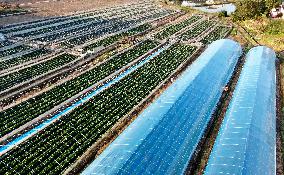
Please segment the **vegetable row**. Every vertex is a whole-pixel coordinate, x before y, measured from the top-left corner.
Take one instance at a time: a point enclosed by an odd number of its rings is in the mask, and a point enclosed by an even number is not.
[[[1,71],[14,66],[19,65],[25,62],[38,58],[43,55],[50,53],[51,52],[43,48],[39,48],[41,49],[37,49],[27,54],[22,55],[22,56],[6,60],[1,62],[0,67],[0,71]]]
[[[71,27],[76,25],[80,25],[86,23],[94,21],[96,21],[96,18],[84,18],[86,19],[81,19],[69,22],[70,23],[66,23],[54,26],[42,28],[37,30],[34,30],[26,32],[20,34],[12,35],[15,37],[29,37],[34,35],[43,34],[41,33],[51,32],[62,29],[63,28]]]
[[[209,44],[216,40],[224,38],[227,33],[230,29],[230,27],[226,26],[218,26],[200,41],[204,44]]]
[[[102,46],[106,47],[107,46],[114,43],[119,40],[123,38],[124,37],[130,36],[144,31],[151,28],[151,25],[147,23],[148,24],[143,24],[126,32],[121,33],[111,36],[108,37],[104,39],[98,41],[83,48],[83,52],[92,51],[97,47]]]
[[[114,19],[108,21],[111,22],[113,21],[112,25],[100,28],[97,30],[90,32],[91,33],[87,32],[86,34],[67,40],[61,44],[65,47],[74,47],[74,46],[83,44],[93,39],[95,39],[102,35],[119,31],[123,29],[126,29],[145,20],[153,19],[158,18],[167,14],[168,12],[166,11],[162,11],[164,12],[155,12],[152,14],[147,15],[143,16],[137,15],[140,16],[136,19],[127,21]],[[39,39],[43,41],[45,40],[43,39]],[[57,33],[56,36],[54,37],[57,37]],[[63,36],[58,36],[61,37]]]
[[[78,20],[79,20],[85,17],[89,17],[94,16],[100,14],[109,13],[109,10],[105,9],[106,10],[101,10],[90,12],[85,12],[77,15],[65,16],[56,17],[39,20],[28,22],[27,22],[20,24],[15,24],[0,28],[1,33],[8,33],[21,31],[31,29],[53,25],[59,24],[57,25],[59,25],[63,22],[72,22]],[[121,14],[125,12],[124,11],[128,12],[128,8],[115,7],[117,8],[113,8],[112,12],[117,14]],[[130,7],[130,9],[135,8],[139,8],[143,7],[141,4],[139,5],[135,5]]]
[[[1,41],[0,44],[0,48],[7,46],[12,44],[13,43],[7,40],[4,41]]]
[[[132,73],[113,86],[94,97],[92,100],[84,104],[69,114],[61,118],[58,122],[54,123],[30,139],[29,141],[0,157],[0,166],[4,168],[0,169],[0,174],[12,174],[16,172],[20,174],[60,174],[76,160],[80,156],[121,118],[126,115],[129,111],[143,99],[188,57],[193,52],[195,48],[183,45],[174,45],[149,62]]]
[[[31,48],[31,47],[24,45],[20,45],[6,50],[0,51],[0,58],[3,57],[18,53],[25,51]]]
[[[29,121],[33,119],[63,102],[87,88],[91,86],[104,78],[118,70],[132,61],[136,58],[146,53],[151,49],[158,45],[157,43],[150,41],[146,41],[125,52],[116,56],[100,65],[89,71],[79,76],[60,85],[53,88],[52,89],[41,94],[4,111],[0,112],[0,137],[10,132]]]
[[[193,23],[202,18],[201,16],[191,16],[191,17],[183,21],[176,24],[170,26],[166,28],[160,32],[155,35],[154,37],[157,39],[163,40],[164,39],[169,37],[177,32]]]
[[[188,30],[180,36],[182,40],[187,41],[189,40],[197,37],[205,31],[210,28],[214,26],[216,23],[215,21],[211,21],[206,20],[202,21],[198,23],[192,28]]]
[[[101,17],[89,17],[87,18],[81,18],[74,20],[68,21],[64,21],[60,23],[51,25],[52,26],[41,27],[37,30],[29,30],[21,32],[18,34],[12,35],[15,37],[30,37],[30,36],[42,34],[42,33],[53,32],[57,30],[59,31],[63,29],[69,28],[73,28],[76,26],[84,26],[85,24],[92,23],[101,22],[99,23],[100,25],[107,24],[105,23],[111,19],[104,19]],[[110,14],[109,14],[107,18],[110,18],[115,16],[118,15],[117,13],[113,12]],[[133,14],[133,11],[128,11],[131,12],[131,15],[136,15],[135,13]],[[128,12],[126,9],[123,13],[127,14]],[[153,10],[156,8],[153,8],[149,10]],[[135,10],[138,11],[138,10],[139,9]]]
[[[113,19],[95,18],[89,18],[75,21],[74,24],[70,24],[66,23],[61,25],[42,28],[38,30],[32,30],[29,32],[24,31],[24,33],[16,34],[15,36],[27,37],[31,37],[33,40],[37,40],[43,42],[57,41],[59,39],[65,38],[71,36],[81,35],[83,33],[91,33],[98,30],[104,29],[108,29],[114,27],[114,25],[116,25],[128,22],[128,21],[124,19],[133,18],[134,15],[135,16],[141,18],[143,18],[145,14],[146,15],[151,13],[153,11],[149,11],[141,9],[135,9],[128,14],[124,14],[120,16],[117,15],[119,14],[113,13],[106,18],[111,18]],[[117,26],[124,28],[130,26]],[[151,9],[154,10],[155,8]]]
[[[53,58],[44,62],[31,66],[6,75],[0,77],[0,91],[10,88],[16,85],[40,75],[52,70],[70,62],[76,59],[78,57],[73,55],[68,54],[64,54],[60,55]]]
[[[114,19],[106,20],[99,20],[88,23],[82,25],[74,26],[67,28],[62,29],[64,30],[55,31],[48,33],[47,34],[36,38],[39,41],[44,42],[48,42],[57,40],[61,38],[65,38],[69,36],[72,36],[84,33],[94,33],[97,35],[101,34],[102,33],[107,33],[107,32],[111,33],[117,31],[113,29],[122,29],[126,27],[127,26],[127,22],[121,19],[115,18]]]

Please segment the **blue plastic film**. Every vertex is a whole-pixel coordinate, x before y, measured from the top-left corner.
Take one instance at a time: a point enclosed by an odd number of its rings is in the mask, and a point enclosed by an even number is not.
[[[246,60],[232,98],[227,111],[216,140],[206,168],[205,174],[211,175],[222,174],[259,174],[263,175],[270,174],[276,174],[276,131],[275,127],[276,121],[276,88],[275,61],[276,57],[274,51],[264,46],[259,46],[250,50],[246,56]]]
[[[172,85],[168,88],[127,127],[83,172],[82,174],[161,174],[182,174],[188,165],[189,161],[197,146],[203,134],[222,93],[224,87],[228,82],[233,72],[235,66],[242,51],[240,45],[232,40],[224,39],[212,43],[202,54],[197,60],[190,65]]]

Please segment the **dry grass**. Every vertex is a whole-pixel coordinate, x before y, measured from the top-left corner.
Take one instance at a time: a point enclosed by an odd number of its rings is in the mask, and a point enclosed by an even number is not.
[[[265,45],[273,49],[278,52],[279,51],[283,51],[284,49],[284,27],[283,28],[281,29],[283,30],[278,33],[270,33],[265,29],[271,25],[271,21],[268,21],[270,20],[266,18],[262,18],[258,20],[250,20],[242,22],[243,27],[245,27],[255,38],[261,45]],[[284,26],[284,20],[283,22],[282,21],[283,25]]]

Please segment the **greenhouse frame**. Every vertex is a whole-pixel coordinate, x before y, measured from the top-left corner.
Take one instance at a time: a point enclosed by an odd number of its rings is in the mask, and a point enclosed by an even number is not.
[[[241,45],[231,40],[224,39],[213,42],[181,75],[166,91],[147,108],[114,141],[81,173],[84,174],[181,174],[185,171],[196,148],[205,131],[220,98],[224,88],[230,79],[238,60],[242,53]]]
[[[276,59],[275,52],[271,49],[264,46],[259,46],[254,48],[253,48],[248,52],[245,63],[228,109],[226,113],[208,162],[205,172],[206,175],[227,174],[260,174],[264,175],[269,174],[276,174],[276,89],[276,74],[275,61]]]

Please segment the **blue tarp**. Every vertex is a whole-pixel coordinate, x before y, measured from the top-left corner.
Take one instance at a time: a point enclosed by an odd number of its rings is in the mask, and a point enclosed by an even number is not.
[[[231,101],[215,143],[206,168],[205,174],[215,175],[218,174],[255,174],[259,175],[276,174],[276,130],[275,126],[276,122],[276,80],[275,61],[276,57],[274,51],[266,47],[261,46],[251,49],[247,54],[245,63]]]
[[[122,133],[102,152],[81,174],[182,174],[185,170],[192,155],[198,143],[202,136],[222,93],[224,87],[227,83],[232,74],[233,70],[242,51],[240,45],[233,41],[225,39],[213,42],[192,65],[188,67],[176,81],[166,90],[147,108]]]

